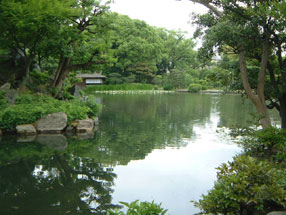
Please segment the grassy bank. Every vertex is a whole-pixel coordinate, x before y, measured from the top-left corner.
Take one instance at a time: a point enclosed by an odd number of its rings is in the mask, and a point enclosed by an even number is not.
[[[4,92],[2,92],[0,96],[0,110],[1,108],[0,117],[0,129],[5,130],[13,130],[17,125],[24,124],[32,123],[41,118],[51,113],[60,112],[65,112],[68,117],[68,124],[77,119],[83,119],[87,117],[93,117],[99,112],[100,106],[95,103],[93,99],[87,99],[86,101],[82,101],[78,99],[66,100],[57,100],[50,96],[42,94],[36,94],[26,93],[21,95],[16,98],[15,104],[11,105],[6,101]]]
[[[150,91],[154,89],[154,85],[148,84],[132,83],[134,84],[127,84],[109,85],[101,85],[87,86],[84,90],[84,92],[88,94],[100,91],[144,91]]]

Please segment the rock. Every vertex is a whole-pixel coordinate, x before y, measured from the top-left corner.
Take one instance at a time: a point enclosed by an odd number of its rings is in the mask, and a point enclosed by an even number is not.
[[[77,125],[76,130],[78,133],[93,132],[94,126],[94,120],[90,119],[87,119],[83,120],[78,120],[78,124]]]
[[[49,148],[59,151],[65,150],[67,146],[68,145],[67,140],[65,136],[61,134],[41,134],[37,136],[36,141],[42,145],[44,145]]]
[[[11,86],[11,84],[10,83],[6,83],[0,87],[0,90],[6,91],[10,90]]]
[[[84,133],[79,133],[77,134],[77,138],[78,140],[93,139],[94,137],[94,132],[88,132]]]
[[[63,112],[60,112],[56,113],[49,114],[45,117],[40,119],[36,122],[36,128],[39,133],[47,133],[52,134],[57,133],[61,133],[63,130],[67,125],[67,115]]]
[[[33,135],[37,134],[35,127],[31,124],[24,124],[22,125],[17,125],[16,128],[17,134],[22,135]]]
[[[268,215],[286,215],[286,211],[274,211],[267,214]]]
[[[19,143],[34,142],[35,141],[37,136],[35,135],[31,135],[29,136],[21,136],[17,138],[17,142]]]

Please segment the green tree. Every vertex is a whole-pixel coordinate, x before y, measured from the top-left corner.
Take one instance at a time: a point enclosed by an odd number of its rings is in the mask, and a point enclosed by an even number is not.
[[[72,70],[89,69],[94,65],[107,63],[113,60],[108,37],[108,31],[111,17],[107,14],[110,0],[103,4],[97,0],[88,0],[90,1],[81,0],[79,1],[75,1],[73,7],[77,9],[80,12],[76,16],[70,17],[64,25],[62,25],[58,32],[57,37],[52,42],[56,48],[54,58],[59,60],[52,86],[55,88],[61,88],[64,81],[67,76]],[[51,46],[47,46],[48,49]]]
[[[195,50],[194,49],[195,44],[192,39],[189,39],[185,38],[184,32],[169,31],[165,29],[158,29],[159,33],[161,37],[164,42],[164,48],[162,60],[157,66],[160,74],[165,73],[174,69],[178,69],[184,71],[190,70],[190,68],[196,68],[198,65],[197,58],[197,54]]]
[[[237,0],[233,1],[220,1],[190,0],[204,5],[211,10],[208,14],[201,15],[196,17],[194,22],[199,25],[195,36],[203,36],[204,43],[201,52],[204,56],[208,57],[212,56],[214,52],[213,47],[218,48],[219,51],[226,53],[234,53],[239,56],[240,70],[242,81],[246,94],[255,106],[258,112],[261,116],[261,123],[263,127],[268,127],[271,123],[267,109],[267,107],[271,108],[276,107],[280,114],[282,128],[286,128],[286,79],[285,60],[282,55],[285,45],[285,16],[282,14],[285,9],[285,2],[264,0],[262,1]],[[257,85],[251,85],[249,79],[248,60],[255,60],[259,66],[256,70]],[[270,95],[266,95],[265,88],[267,77],[267,71],[268,69],[270,87],[273,93]],[[270,104],[266,104],[266,99]]]
[[[117,59],[117,61],[113,66],[109,67],[109,73],[113,73],[115,72],[119,73],[124,77],[132,75],[136,75],[136,82],[151,82],[155,75],[157,71],[156,64],[160,62],[162,57],[163,46],[163,42],[158,33],[157,32],[157,28],[150,26],[143,21],[139,20],[133,20],[126,16],[121,15],[114,13],[113,29],[111,33],[112,41],[112,48],[114,51],[114,55]]]
[[[39,50],[41,43],[53,35],[57,31],[60,24],[68,16],[72,16],[75,12],[73,8],[71,8],[72,0],[48,0],[2,0],[0,3],[0,43],[0,47],[10,50],[16,53],[17,57],[23,59],[25,72],[24,73],[24,83],[29,77],[31,65]]]

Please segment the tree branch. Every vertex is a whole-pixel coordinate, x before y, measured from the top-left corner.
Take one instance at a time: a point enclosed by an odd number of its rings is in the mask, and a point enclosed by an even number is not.
[[[209,9],[219,17],[221,17],[223,14],[224,13],[220,11],[214,6],[210,4],[212,3],[208,0],[189,0],[195,3],[197,3],[201,4]]]

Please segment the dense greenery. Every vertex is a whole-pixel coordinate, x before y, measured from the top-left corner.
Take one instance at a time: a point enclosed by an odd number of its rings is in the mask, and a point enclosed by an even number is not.
[[[138,200],[130,203],[122,202],[120,203],[122,204],[128,208],[127,212],[125,213],[121,211],[109,211],[108,210],[107,215],[148,215],[165,215],[167,212],[167,210],[163,209],[160,204],[157,204],[152,201],[153,202],[139,202]]]
[[[190,0],[199,3],[210,9],[208,13],[201,15],[196,15],[193,20],[198,26],[195,36],[201,36],[203,39],[203,45],[199,52],[204,58],[211,58],[217,49],[221,53],[229,55],[235,55],[239,64],[239,69],[244,90],[248,97],[256,107],[258,112],[261,116],[261,123],[263,127],[271,126],[271,121],[268,113],[267,108],[275,108],[279,111],[281,118],[281,127],[286,129],[286,82],[285,57],[283,54],[285,50],[285,32],[286,28],[285,9],[285,1],[272,1],[264,0],[260,1],[250,0],[212,0],[208,1],[202,0]]]
[[[202,64],[197,57],[197,53],[194,49],[195,44],[192,39],[186,38],[184,32],[177,32],[151,26],[143,21],[137,20],[109,11],[109,1],[102,2],[98,0],[81,1],[70,0],[60,1],[56,0],[42,1],[27,0],[23,1],[12,1],[5,0],[0,3],[1,14],[0,19],[1,25],[0,42],[0,70],[1,74],[0,83],[8,81],[15,87],[25,85],[36,90],[35,83],[42,89],[49,88],[55,96],[61,97],[61,89],[65,87],[65,81],[71,73],[88,73],[101,72],[107,76],[106,84],[143,83],[154,84],[166,89],[187,88],[190,84],[208,80],[208,74],[213,72],[208,65]],[[205,87],[223,87],[219,80],[212,78],[212,84],[205,85]],[[54,5],[58,7],[54,11]]]
[[[61,112],[65,112],[68,117],[68,123],[70,124],[73,120],[80,119],[84,119],[89,116],[89,117],[93,117],[97,114],[99,110],[99,106],[94,101],[89,99],[84,102],[77,99],[73,99],[68,101],[58,100],[46,95],[40,94],[24,94],[17,97],[15,105],[5,105],[1,111],[0,118],[0,128],[6,130],[11,130],[15,129],[16,125],[22,124],[33,123],[40,118],[45,116],[50,113]]]
[[[232,162],[225,163],[218,167],[217,180],[213,188],[209,191],[207,195],[203,195],[201,200],[194,204],[206,213],[237,214],[265,214],[271,211],[280,210],[284,210],[286,206],[286,202],[285,177],[286,173],[284,169],[285,165],[285,149],[286,145],[285,130],[270,127],[262,130],[242,129],[236,129],[233,134],[240,137],[239,144],[243,147],[244,151],[243,155],[236,156]]]

